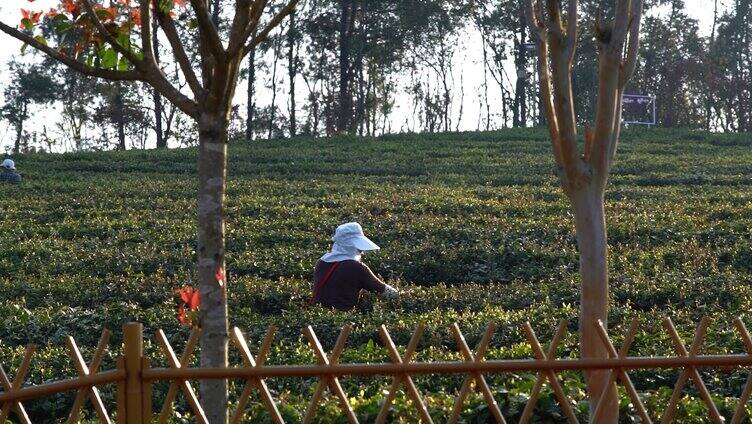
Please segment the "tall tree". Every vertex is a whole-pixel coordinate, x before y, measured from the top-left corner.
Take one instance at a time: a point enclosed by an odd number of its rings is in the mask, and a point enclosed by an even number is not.
[[[513,112],[513,126],[518,127],[525,127],[527,124],[527,100],[526,96],[528,89],[528,58],[527,43],[528,39],[526,33],[527,23],[525,18],[524,9],[521,5],[517,14],[518,19],[517,28],[513,37],[515,54],[515,65],[517,76],[515,87],[514,105]]]
[[[79,151],[90,147],[91,141],[86,132],[87,126],[92,120],[93,106],[102,93],[92,77],[80,74],[68,68],[57,66],[60,70],[59,75],[61,90],[60,100],[62,108],[61,119],[57,124],[58,128],[71,146],[73,150]]]
[[[354,27],[355,13],[356,9],[355,0],[339,0],[340,16],[338,38],[339,36],[339,97],[337,117],[337,131],[341,133],[349,130],[352,123],[352,119],[353,105],[351,89],[351,67],[350,60],[351,40]]]
[[[604,195],[610,168],[616,153],[621,125],[621,106],[624,89],[636,66],[642,10],[642,0],[616,0],[614,19],[608,23],[597,20],[595,31],[599,52],[597,111],[594,130],[587,128],[581,152],[577,144],[577,126],[572,85],[572,66],[577,43],[578,21],[578,0],[568,0],[567,14],[563,17],[561,1],[547,0],[545,10],[542,0],[528,0],[526,9],[531,31],[538,46],[540,83],[555,160],[558,167],[561,185],[570,203],[574,217],[580,260],[581,293],[580,316],[580,342],[581,356],[585,358],[608,358],[608,353],[598,336],[596,329],[598,322],[607,323],[609,299],[607,242],[604,206]],[[618,423],[619,407],[616,386],[608,380],[608,372],[598,370],[586,372],[585,376],[590,404],[591,423]]]
[[[227,32],[222,34],[211,17],[207,0],[191,0],[187,13],[172,17],[172,7],[182,7],[185,1],[158,2],[159,6],[153,9],[149,0],[123,0],[106,9],[88,0],[64,0],[56,10],[43,16],[44,23],[71,35],[54,46],[44,39],[39,23],[42,12],[22,19],[22,29],[0,22],[0,30],[83,74],[118,81],[143,81],[155,89],[197,122],[199,145],[198,170],[197,253],[199,290],[202,299],[201,318],[201,366],[206,367],[226,367],[228,334],[227,307],[227,284],[225,270],[225,252],[224,209],[227,163],[228,126],[241,63],[295,7],[297,0],[292,0],[269,20],[264,26],[260,26],[266,0],[235,0],[234,16]],[[161,28],[174,53],[193,97],[183,93],[169,81],[155,59],[152,38],[152,13],[156,16]],[[213,424],[227,422],[227,382],[223,380],[201,380],[200,390],[208,420]],[[199,58],[200,80],[186,50],[188,36],[181,36],[178,26],[196,25],[193,33],[198,35],[198,46],[195,56]]]
[[[139,147],[139,142],[151,129],[152,125],[151,118],[148,114],[149,109],[142,104],[143,93],[136,84],[119,82],[96,81],[89,85],[98,95],[98,101],[91,114],[90,123],[95,123],[94,129],[99,129],[100,135],[100,141],[92,140],[92,147],[105,149],[113,148],[124,151],[127,147],[127,140],[131,139],[131,147]],[[114,131],[116,141],[113,143],[111,135]],[[108,126],[104,123],[110,123],[114,129]]]
[[[699,37],[698,22],[686,14],[684,0],[670,0],[668,7],[668,14],[663,18],[659,15],[646,16],[641,44],[639,66],[630,86],[632,90],[656,96],[658,125],[669,127],[688,127],[701,128],[705,126],[703,104],[706,68],[703,62],[705,55],[705,41]]]
[[[24,65],[13,60],[8,67],[12,77],[4,92],[5,102],[0,109],[0,115],[14,127],[16,134],[13,150],[14,153],[18,153],[26,146],[25,133],[25,125],[30,116],[29,108],[35,104],[47,104],[56,100],[58,96],[58,86],[43,65]]]
[[[295,18],[295,14],[294,12],[289,15],[289,27],[287,33],[288,55],[289,102],[290,100],[289,111],[290,136],[294,137],[296,133],[297,124],[296,119],[295,81],[297,76],[297,40],[298,36]]]
[[[501,98],[501,127],[506,127],[508,123],[508,113],[510,109],[509,98],[509,92],[507,88],[508,78],[505,82],[506,71],[505,65],[509,57],[509,39],[512,38],[516,42],[512,21],[516,22],[516,19],[509,19],[510,13],[513,9],[509,6],[513,3],[506,2],[485,1],[477,2],[474,17],[474,21],[480,32],[483,51],[484,74],[489,73],[500,90]],[[490,129],[491,113],[487,111],[487,129]],[[514,122],[517,127],[517,110],[514,109]],[[518,78],[518,84],[524,79]],[[523,20],[522,25],[527,28]],[[490,107],[487,100],[487,107]]]
[[[254,137],[254,126],[256,103],[255,89],[256,55],[255,49],[248,54],[248,63],[246,72],[247,86],[247,91],[246,96],[247,100],[246,107],[246,114],[245,137],[247,141],[252,141]]]
[[[117,128],[118,139],[117,148],[120,150],[126,150],[125,129],[124,103],[122,90],[122,86],[120,82],[116,82],[114,85],[115,91],[113,112],[114,112],[115,123]]]
[[[721,120],[720,126],[728,131],[752,132],[752,0],[735,0],[719,20],[717,35],[711,48],[716,69],[713,87],[718,97],[715,108],[717,114]]]

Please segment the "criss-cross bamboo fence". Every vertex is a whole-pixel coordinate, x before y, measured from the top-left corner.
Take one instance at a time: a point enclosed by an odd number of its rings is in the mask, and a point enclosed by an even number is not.
[[[94,415],[100,422],[136,424],[167,422],[173,414],[173,403],[181,392],[198,423],[208,423],[200,402],[190,383],[192,379],[245,379],[245,386],[230,417],[233,424],[243,420],[251,394],[258,392],[262,405],[276,424],[285,423],[276,401],[264,381],[269,378],[318,378],[317,386],[302,419],[303,423],[313,423],[319,405],[327,391],[335,397],[344,416],[351,424],[360,422],[339,380],[342,376],[391,376],[392,382],[384,398],[375,422],[379,424],[386,422],[398,391],[403,389],[422,422],[433,423],[437,418],[431,415],[413,379],[415,375],[452,374],[465,376],[449,415],[441,418],[442,422],[457,423],[464,404],[474,386],[479,390],[494,420],[499,423],[508,423],[484,375],[517,372],[536,372],[537,378],[518,422],[529,423],[545,383],[549,385],[568,423],[578,423],[578,419],[558,374],[564,371],[608,370],[609,381],[623,386],[637,415],[643,423],[672,423],[686,385],[691,381],[706,406],[708,422],[719,423],[725,422],[699,372],[699,368],[721,369],[752,368],[752,338],[740,318],[733,323],[747,352],[721,355],[702,355],[702,348],[709,323],[707,318],[701,319],[688,349],[669,318],[662,323],[673,344],[675,356],[633,357],[627,355],[640,325],[636,319],[632,321],[618,351],[602,323],[594,323],[609,358],[556,358],[556,351],[566,332],[567,322],[561,321],[546,351],[541,344],[532,326],[525,322],[523,329],[535,358],[510,360],[486,360],[485,356],[496,328],[493,322],[489,323],[475,350],[470,349],[458,324],[450,326],[463,360],[451,362],[415,362],[413,358],[425,328],[422,324],[417,326],[402,355],[384,326],[379,327],[379,335],[392,361],[387,363],[341,363],[339,359],[353,330],[351,324],[343,327],[331,352],[327,354],[311,326],[304,329],[304,333],[317,359],[316,365],[266,365],[266,360],[274,341],[275,327],[269,327],[254,358],[242,330],[234,328],[231,333],[232,343],[242,358],[243,365],[225,368],[190,368],[189,364],[200,337],[200,329],[193,329],[181,355],[177,355],[161,330],[155,333],[156,342],[165,358],[167,367],[151,368],[151,360],[144,355],[143,326],[137,323],[126,324],[123,329],[123,355],[117,359],[115,370],[99,370],[111,337],[110,330],[104,330],[90,363],[86,363],[72,336],[66,340],[69,355],[77,372],[78,377],[25,387],[24,382],[32,363],[35,347],[28,345],[13,380],[0,365],[0,424],[12,414],[20,423],[31,423],[22,401],[75,391],[76,396],[66,422],[77,422],[87,401],[91,403]],[[627,372],[648,369],[682,369],[670,398],[660,417],[651,417]],[[730,422],[736,424],[743,422],[752,391],[752,372],[746,382]],[[117,385],[116,411],[113,416],[106,409],[97,387],[109,384]],[[154,411],[152,387],[156,381],[169,381],[169,387],[159,412]],[[592,422],[598,422],[604,408],[600,403],[592,413]]]

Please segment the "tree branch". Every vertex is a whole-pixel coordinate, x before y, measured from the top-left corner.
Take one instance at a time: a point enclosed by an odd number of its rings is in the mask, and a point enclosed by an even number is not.
[[[547,0],[547,6],[548,16],[547,23],[548,31],[550,35],[552,34],[558,37],[563,37],[562,25],[561,16],[561,9],[560,0]]]
[[[116,81],[145,81],[145,75],[139,71],[134,70],[124,71],[118,71],[95,68],[78,61],[71,57],[46,45],[39,42],[32,37],[12,27],[0,22],[0,30],[13,37],[27,44],[37,50],[78,72],[87,75],[104,79]]]
[[[606,182],[609,166],[609,157],[611,148],[614,125],[620,125],[616,112],[619,105],[617,105],[619,74],[621,59],[612,55],[609,51],[612,45],[608,45],[606,50],[602,51],[599,56],[598,91],[596,110],[595,133],[595,141],[592,149],[591,164],[595,170],[595,174],[602,183]]]
[[[144,80],[146,81],[183,112],[197,120],[199,107],[197,102],[184,95],[181,91],[172,85],[161,70],[157,68],[148,73],[147,73]]]
[[[191,90],[196,98],[200,101],[204,97],[206,92],[200,83],[194,70],[191,62],[180,39],[173,21],[171,17],[156,9],[156,18],[170,45],[176,60]]]
[[[237,0],[236,2],[235,15],[231,26],[227,52],[227,57],[232,57],[240,51],[240,47],[244,44],[246,40],[242,38],[250,19],[252,5],[251,0]]]
[[[531,33],[536,35],[535,39],[536,41],[538,53],[538,70],[541,93],[541,101],[543,102],[553,151],[556,163],[559,168],[564,168],[564,162],[561,150],[560,139],[559,126],[551,94],[551,88],[550,75],[548,61],[548,39],[546,26],[542,18],[542,9],[541,0],[525,0],[525,10]]]
[[[158,66],[155,60],[154,51],[151,38],[157,34],[152,35],[151,32],[152,24],[151,19],[152,21],[149,4],[151,2],[144,0],[140,0],[140,13],[142,25],[141,31],[142,49],[144,53],[144,59],[146,63],[152,64],[156,67]]]
[[[632,6],[629,33],[629,41],[625,60],[620,71],[619,82],[619,87],[623,89],[628,81],[632,76],[636,66],[639,47],[639,35],[641,23],[643,5],[642,4],[642,0],[633,0]]]
[[[278,12],[259,34],[255,35],[244,49],[243,48],[242,57],[243,57],[260,43],[266,39],[271,30],[278,26],[280,22],[294,11],[299,0],[292,0],[279,12]]]
[[[527,20],[528,26],[532,34],[536,34],[537,38],[536,42],[545,40],[545,28],[542,24],[538,19],[536,15],[534,3],[535,0],[525,0],[525,12]]]
[[[225,51],[217,29],[214,25],[205,3],[204,0],[189,0],[192,6],[196,15],[199,31],[208,43],[209,50],[215,58],[217,62],[225,62]]]
[[[228,49],[230,55],[234,55],[240,52],[246,42],[257,29],[260,19],[267,4],[269,0],[254,0],[249,15],[249,19],[245,28],[241,36],[237,39],[237,43],[231,45]],[[243,54],[244,50],[240,53]]]
[[[577,40],[578,9],[578,0],[569,0],[568,7],[566,41],[566,55],[570,64],[573,60],[576,48]]]
[[[624,42],[625,42],[630,19],[630,8],[631,0],[617,0],[614,22],[612,28],[611,38],[609,48],[610,53],[618,56],[620,61],[623,53]]]
[[[612,135],[609,145],[607,160],[608,169],[610,169],[612,163],[615,157],[620,134],[621,126],[621,121],[623,102],[623,89],[620,88],[617,92],[616,97],[616,104],[614,124]]]

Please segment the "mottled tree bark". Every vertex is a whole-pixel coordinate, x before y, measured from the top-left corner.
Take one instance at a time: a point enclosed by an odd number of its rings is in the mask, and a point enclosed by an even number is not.
[[[202,367],[221,367],[227,365],[228,323],[227,314],[227,290],[226,281],[219,281],[221,269],[224,274],[225,259],[224,203],[226,182],[227,156],[227,114],[212,112],[202,112],[198,119],[199,131],[199,158],[198,175],[199,183],[197,227],[198,231],[197,244],[199,290],[201,298],[201,320],[202,336],[200,342]],[[202,404],[215,406],[206,408],[205,412],[210,423],[223,423],[227,421],[227,381],[223,379],[201,380],[200,389]]]

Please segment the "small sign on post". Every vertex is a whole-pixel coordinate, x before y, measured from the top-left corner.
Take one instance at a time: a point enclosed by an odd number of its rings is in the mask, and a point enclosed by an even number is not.
[[[656,125],[656,97],[647,95],[624,94],[622,102],[622,121],[624,124],[641,125],[645,125],[649,127]]]

